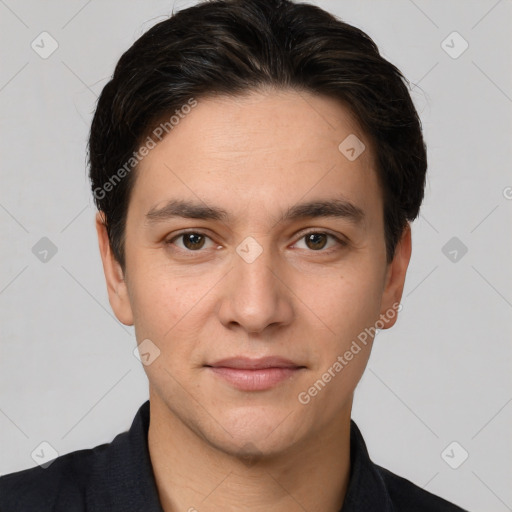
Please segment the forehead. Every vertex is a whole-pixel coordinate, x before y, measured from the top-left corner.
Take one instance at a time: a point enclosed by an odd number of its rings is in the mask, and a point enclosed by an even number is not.
[[[146,212],[172,197],[185,197],[216,205],[220,202],[243,209],[251,204],[274,209],[283,203],[286,208],[302,199],[313,199],[338,192],[362,208],[380,201],[371,143],[346,105],[337,100],[304,92],[286,91],[251,92],[243,96],[225,96],[198,98],[196,107],[183,117],[168,135],[140,162],[132,198],[140,209]]]
[[[318,158],[322,152],[326,152],[325,156],[332,155],[339,156],[339,144],[350,135],[355,135],[369,143],[359,124],[346,103],[336,99],[300,91],[284,90],[266,90],[264,91],[253,91],[237,96],[210,96],[201,98],[197,101],[198,105],[187,115],[182,116],[170,135],[174,140],[175,152],[180,153],[181,142],[185,143],[183,150],[188,151],[190,142],[194,144],[198,152],[187,156],[199,157],[206,153],[208,157],[230,155],[234,158],[262,158],[266,155],[282,159],[289,158],[297,161],[309,155]],[[372,160],[371,150],[361,155],[363,160]]]

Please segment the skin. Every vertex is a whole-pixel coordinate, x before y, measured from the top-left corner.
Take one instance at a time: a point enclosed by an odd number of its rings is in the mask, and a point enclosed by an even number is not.
[[[350,417],[354,390],[367,364],[373,339],[306,405],[297,400],[348,349],[357,336],[400,302],[411,251],[411,233],[407,226],[391,263],[386,262],[382,201],[371,144],[345,106],[334,99],[290,91],[260,91],[245,96],[198,99],[198,105],[140,163],[128,211],[126,229],[126,268],[124,273],[111,252],[101,212],[97,214],[96,225],[110,303],[120,322],[135,326],[137,344],[148,338],[161,352],[152,363],[144,367],[149,380],[150,402],[149,450],[162,506],[167,511],[340,511],[347,490],[350,467]],[[203,366],[208,363],[237,355],[252,357],[279,355],[307,367],[273,388],[262,391],[240,391]],[[332,199],[341,195],[365,212],[363,223],[328,216],[277,223],[280,214],[300,201]],[[145,221],[147,212],[172,198],[187,199],[226,209],[232,216],[230,222],[175,218],[152,225]],[[351,133],[366,144],[366,149],[355,161],[349,161],[337,147]],[[248,235],[261,245],[262,253],[249,264],[235,250]],[[208,236],[199,250],[176,234],[189,227]],[[330,237],[309,245],[305,230],[331,234],[348,243],[343,246]],[[396,316],[384,328],[393,326]]]

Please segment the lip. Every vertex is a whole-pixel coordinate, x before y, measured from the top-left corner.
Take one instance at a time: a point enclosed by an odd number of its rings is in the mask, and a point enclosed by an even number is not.
[[[282,382],[295,376],[305,367],[297,364],[288,359],[279,357],[267,357],[255,359],[244,357],[235,357],[233,358],[223,359],[209,365],[205,365],[212,373],[221,378],[240,390],[247,391],[260,391],[271,388]]]
[[[216,367],[222,367],[236,369],[255,370],[271,368],[299,368],[301,366],[288,359],[276,356],[271,356],[259,358],[252,358],[241,356],[238,357],[226,358],[205,366]]]

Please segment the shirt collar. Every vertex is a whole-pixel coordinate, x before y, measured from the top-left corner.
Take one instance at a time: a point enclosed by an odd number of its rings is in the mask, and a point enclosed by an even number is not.
[[[87,510],[118,512],[124,512],[128,510],[132,512],[163,512],[160,502],[150,458],[148,444],[148,434],[150,414],[150,403],[148,399],[138,410],[129,431],[117,435],[106,450],[98,454],[88,487],[87,498]]]
[[[129,431],[119,434],[109,445],[107,450],[99,451],[91,475],[86,498],[88,509],[109,512],[126,511],[163,512],[159,499],[148,447],[148,434],[150,415],[150,403],[148,399],[138,410]],[[351,419],[350,442],[350,457],[351,463],[349,483],[343,506],[340,512],[361,512],[378,510],[382,512],[393,512],[393,507],[383,479],[375,464],[371,461],[362,435],[355,422]]]
[[[350,457],[351,463],[349,483],[343,506],[340,512],[367,512],[378,510],[381,512],[393,512],[394,510],[386,485],[377,467],[370,459],[366,445],[362,435],[356,423],[351,419],[350,440]]]

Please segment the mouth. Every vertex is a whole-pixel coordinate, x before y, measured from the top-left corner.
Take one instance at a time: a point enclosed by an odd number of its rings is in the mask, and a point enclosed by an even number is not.
[[[282,382],[292,378],[307,367],[297,364],[287,359],[279,357],[268,357],[256,359],[244,357],[233,357],[235,358],[224,359],[204,366],[215,376],[227,382],[239,390],[248,391],[260,391],[272,388]]]

